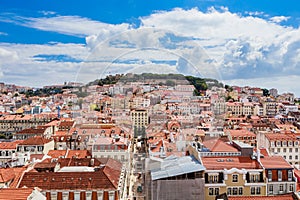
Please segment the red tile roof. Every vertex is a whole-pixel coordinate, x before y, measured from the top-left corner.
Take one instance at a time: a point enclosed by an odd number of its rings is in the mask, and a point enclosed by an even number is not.
[[[15,177],[13,181],[10,185],[10,188],[16,188],[21,178],[23,173],[24,173],[27,168],[28,167],[15,167],[10,169],[14,169],[13,170],[15,174]]]
[[[260,154],[262,154],[264,156],[270,156],[267,149],[265,148],[260,148]],[[254,148],[254,151],[257,152],[257,150],[258,149]]]
[[[32,193],[34,189],[30,188],[1,188],[0,191],[0,200],[24,200],[28,199],[28,198]]]
[[[67,150],[49,150],[48,154],[47,155],[53,158],[65,157]]]
[[[238,149],[235,148],[229,144],[223,141],[219,138],[215,138],[217,139],[212,139],[203,141],[203,145],[207,148],[212,152],[238,152]]]
[[[98,189],[102,190],[106,189],[109,190],[113,190],[117,189],[111,182],[105,174],[102,169],[97,172],[54,172],[50,173],[26,172],[20,184],[20,187],[32,187],[36,186],[44,190],[87,190]]]
[[[262,167],[260,165],[257,161],[258,160],[251,159],[250,157],[236,156],[237,157],[229,156],[223,156],[221,157],[204,157],[202,158],[202,162],[206,169],[209,170],[219,170],[235,168],[242,169],[240,168],[249,169],[262,169]]]
[[[59,127],[72,127],[75,123],[75,121],[61,121],[59,125]]]
[[[19,187],[38,187],[44,190],[93,190],[97,189],[102,190],[117,190],[122,167],[121,163],[115,160],[111,159],[95,159],[95,167],[97,163],[100,168],[95,168],[95,172],[33,172],[35,171],[25,173]],[[58,159],[61,160],[65,160],[70,162],[70,159]],[[83,160],[81,159],[71,159],[74,160]],[[63,166],[61,163],[61,167]]]
[[[37,137],[32,137],[25,140],[18,145],[41,145],[51,142],[51,140],[49,139],[44,138],[40,136],[35,136]]]
[[[244,129],[240,130],[233,130],[227,129],[229,130],[225,130],[226,133],[228,131],[232,137],[238,137],[242,136],[240,137],[247,136],[256,137],[256,134],[250,131]]]
[[[15,174],[12,168],[0,168],[0,183],[5,183],[10,181],[14,179],[15,178]]]
[[[17,141],[7,142],[0,142],[0,148],[1,150],[12,149],[16,149],[17,145],[22,142],[24,141],[22,140],[15,140]]]
[[[17,134],[44,134],[44,133],[46,129],[46,128],[41,126],[38,128],[33,128],[25,129],[16,133]]]
[[[281,169],[285,168],[289,169],[293,168],[283,157],[279,156],[268,156],[270,157],[265,157],[260,159],[261,163],[262,164],[264,168],[269,169],[276,169],[281,168]]]
[[[66,158],[74,158],[72,157],[81,158],[86,158],[91,156],[91,153],[87,150],[69,150],[65,153],[67,153],[66,156]]]
[[[269,133],[265,134],[266,137],[267,138],[272,141],[294,141],[299,140],[296,134],[289,134],[273,133]]]

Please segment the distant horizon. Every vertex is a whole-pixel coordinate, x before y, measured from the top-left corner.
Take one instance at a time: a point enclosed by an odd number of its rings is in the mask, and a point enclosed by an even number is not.
[[[219,80],[211,78],[207,78],[199,77],[197,78],[206,79],[212,79],[217,81],[225,86],[225,85],[241,87],[245,87],[258,88],[270,90],[271,89],[276,89],[278,90],[278,95],[279,94],[289,93],[293,93],[295,96],[295,98],[300,98],[300,96],[298,96],[294,93],[289,91],[281,91],[279,89],[275,87],[276,86],[267,88],[268,87],[262,87],[254,85],[249,85],[228,84]],[[14,83],[8,83],[2,82],[5,84],[11,85],[9,84],[15,85],[21,87],[27,87],[35,89],[39,89],[43,88],[47,86],[62,86],[66,84],[72,83],[76,83],[86,85],[100,79],[94,79],[96,80],[91,80],[85,83],[81,82],[71,81],[65,81],[60,84],[60,83],[51,84],[39,86],[34,86],[22,85],[18,85]],[[169,74],[151,73],[149,74],[160,75],[169,75]],[[189,75],[179,74],[169,73],[172,74],[176,75],[191,76]],[[144,73],[131,73],[133,74],[141,75],[142,74],[147,72],[142,72]],[[119,74],[109,74],[113,76],[114,76]],[[126,73],[128,74],[123,74],[125,75],[130,74],[130,73]]]
[[[3,0],[0,10],[0,81],[24,86],[37,87],[68,81],[81,80],[92,80],[108,73],[141,72],[155,71],[160,72],[177,72],[202,77],[210,77],[231,85],[245,85],[264,88],[276,88],[281,92],[285,91],[300,96],[300,85],[296,84],[300,79],[300,11],[296,0],[285,1],[277,0],[270,2],[266,0],[227,1],[223,0],[177,1],[170,0],[145,2],[136,0],[124,1],[113,0],[106,2],[91,0],[83,2],[76,0],[70,1],[46,0],[42,2],[16,0],[16,1]]]

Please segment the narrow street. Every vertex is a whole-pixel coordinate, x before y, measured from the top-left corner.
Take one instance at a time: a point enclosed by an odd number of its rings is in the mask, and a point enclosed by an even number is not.
[[[145,198],[145,188],[144,190],[145,184],[145,159],[147,154],[145,153],[147,152],[146,143],[144,139],[135,139],[133,140],[132,151],[132,157],[129,179],[130,179],[129,184],[129,191],[128,200],[144,200]]]

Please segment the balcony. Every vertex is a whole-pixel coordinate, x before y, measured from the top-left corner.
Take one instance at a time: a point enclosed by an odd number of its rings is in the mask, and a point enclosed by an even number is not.
[[[120,152],[124,153],[129,151],[125,150],[94,150],[92,151],[93,153],[98,152],[108,152],[106,153],[111,152],[116,153]]]

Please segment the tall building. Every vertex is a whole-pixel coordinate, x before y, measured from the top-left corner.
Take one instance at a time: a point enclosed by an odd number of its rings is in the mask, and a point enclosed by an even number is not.
[[[131,120],[132,118],[133,127],[145,127],[149,124],[148,111],[145,109],[135,109],[131,111]]]

